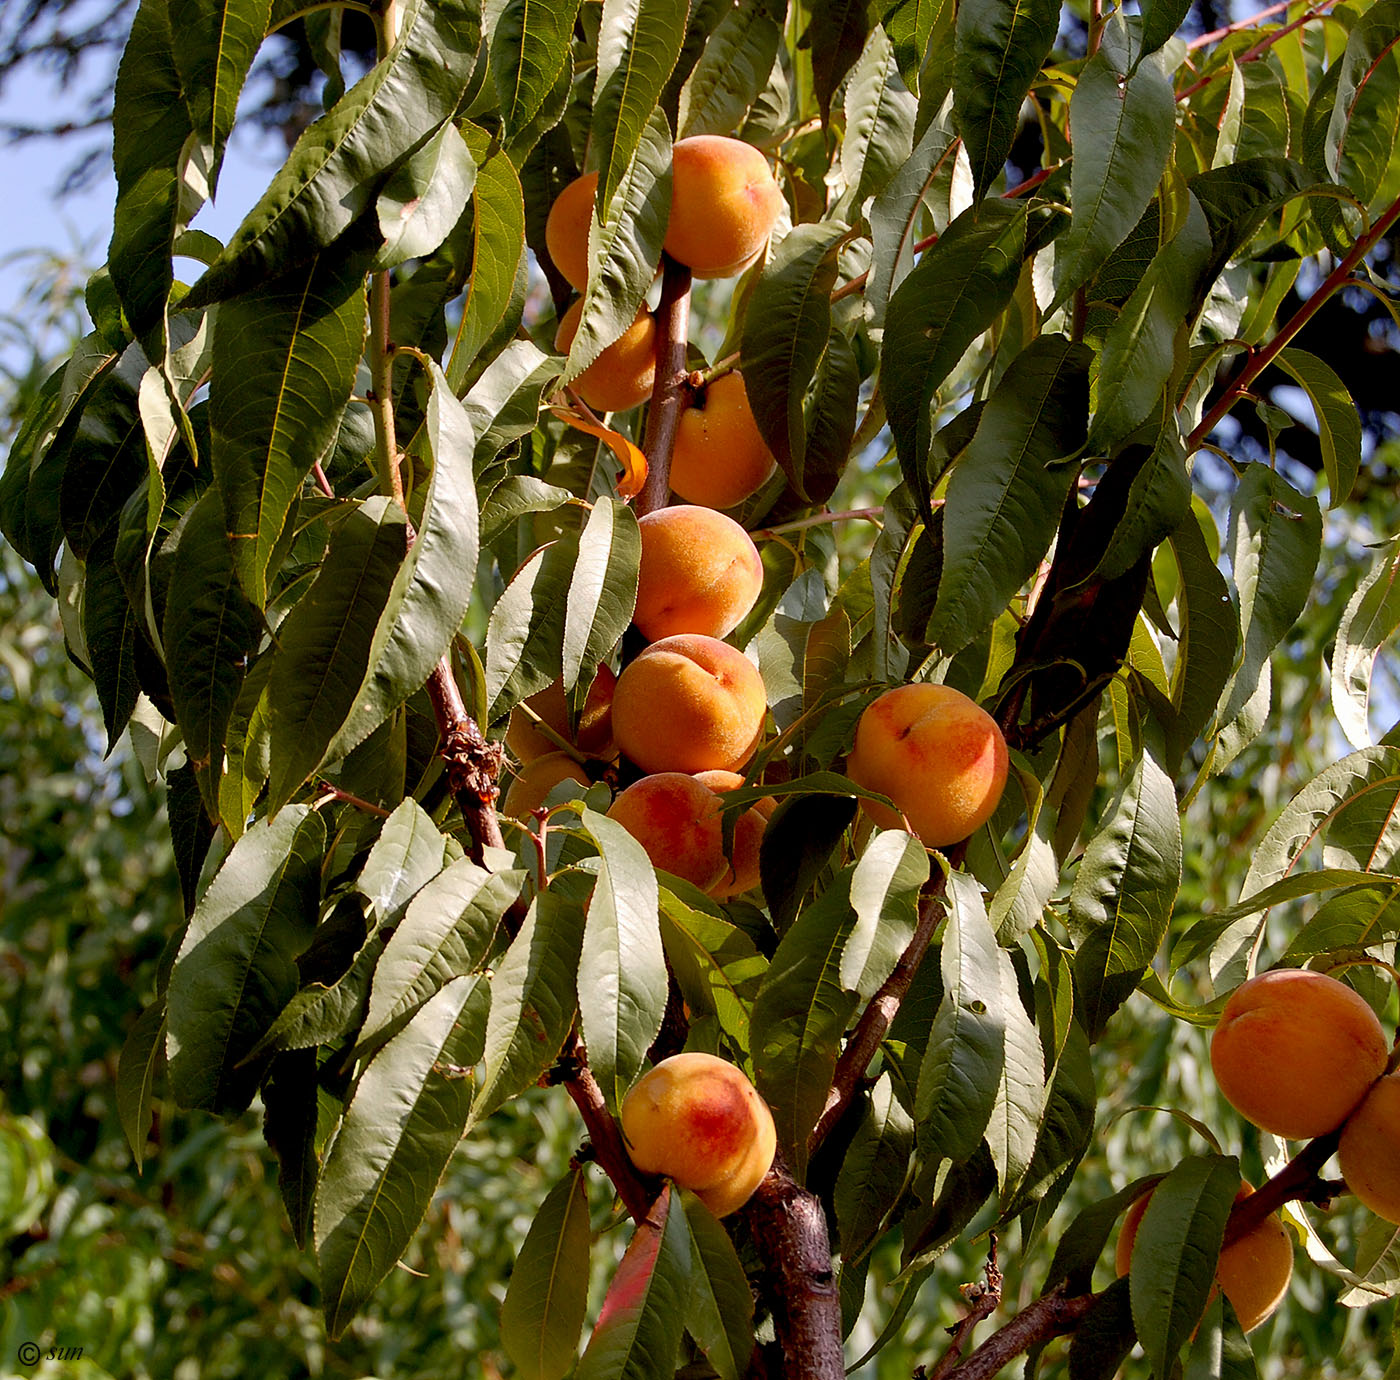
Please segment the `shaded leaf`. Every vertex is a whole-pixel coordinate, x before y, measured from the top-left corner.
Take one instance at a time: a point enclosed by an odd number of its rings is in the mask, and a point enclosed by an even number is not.
[[[1348,601],[1338,629],[1331,660],[1331,702],[1336,720],[1354,747],[1365,747],[1371,740],[1368,717],[1372,671],[1380,649],[1400,625],[1400,541],[1392,541],[1378,549],[1372,564]]]
[[[490,37],[489,64],[497,95],[506,140],[512,142],[536,120],[569,62],[569,45],[580,0],[543,4],[536,0],[504,0]],[[471,63],[467,58],[463,71],[470,71]]]
[[[743,1380],[754,1348],[753,1322],[754,1299],[746,1273],[727,1231],[692,1194],[684,1195],[685,1218],[691,1234],[691,1295],[686,1315],[686,1328],[722,1380]]]

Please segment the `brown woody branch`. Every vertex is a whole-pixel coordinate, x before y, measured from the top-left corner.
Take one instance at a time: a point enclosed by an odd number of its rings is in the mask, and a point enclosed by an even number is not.
[[[992,1233],[983,1282],[962,1286],[963,1295],[970,1305],[967,1314],[948,1330],[952,1338],[951,1345],[933,1369],[925,1374],[921,1366],[916,1373],[917,1380],[946,1380],[955,1370],[976,1326],[994,1313],[1002,1298],[1003,1276],[998,1264],[996,1235]]]
[[[440,751],[446,765],[449,787],[463,815],[470,837],[469,857],[479,865],[485,865],[484,848],[504,846],[495,804],[502,751],[499,744],[488,742],[473,719],[468,714],[447,656],[443,657],[426,684],[439,729]]]
[[[658,331],[655,380],[647,417],[643,448],[648,464],[647,478],[632,507],[639,517],[667,506],[670,494],[669,477],[673,450],[681,413],[691,398],[687,365],[691,274],[689,268],[662,254],[662,291],[656,314]]]
[[[1066,1296],[1062,1285],[1030,1304],[978,1347],[964,1360],[941,1376],[939,1380],[993,1380],[1015,1359],[1036,1344],[1072,1331],[1094,1306],[1098,1296],[1093,1294]]]

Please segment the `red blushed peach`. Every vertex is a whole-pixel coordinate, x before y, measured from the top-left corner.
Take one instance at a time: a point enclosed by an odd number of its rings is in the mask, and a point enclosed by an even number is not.
[[[732,630],[753,607],[763,584],[763,568],[759,553],[748,533],[734,520],[712,509],[691,505],[674,505],[644,515],[639,522],[642,543],[637,600],[632,620],[649,642],[680,633],[696,633],[722,638]]]
[[[725,1216],[744,1204],[771,1167],[776,1148],[776,1133],[770,1110],[741,1070],[716,1056],[695,1052],[668,1057],[644,1075],[624,1098],[619,1117],[634,1165],[645,1172],[668,1176],[681,1187],[691,1189],[715,1216]]]
[[[965,839],[990,818],[1000,800],[1009,769],[1006,743],[995,721],[972,700],[951,687],[921,683],[898,687],[880,696],[862,714],[846,770],[852,780],[893,800],[911,829],[927,847],[945,847]],[[862,808],[882,828],[903,828],[899,814],[883,806],[862,800]]]
[[[1400,1224],[1400,1074],[1392,1073],[1379,1079],[1343,1126],[1338,1151],[1341,1173],[1349,1188],[1366,1207],[1387,1221]]]
[[[552,205],[546,222],[545,239],[547,250],[557,269],[575,289],[582,291],[586,288],[589,268],[588,237],[597,190],[598,174],[594,172],[580,176],[561,191]]]
[[[590,408],[602,412],[626,411],[650,398],[655,375],[656,323],[644,303],[631,326],[599,355],[573,382],[573,386]],[[567,354],[575,337],[581,317],[583,302],[582,297],[565,312],[556,330],[555,347],[558,352]]]
[[[574,759],[564,752],[554,752],[534,759],[524,765],[507,790],[502,812],[510,817],[524,822],[532,811],[540,807],[553,787],[563,781],[570,780],[578,782],[585,789],[591,784],[588,775]]]
[[[704,890],[721,880],[728,867],[723,851],[717,796],[704,783],[685,773],[667,771],[645,776],[620,793],[607,812],[641,844],[655,867],[666,870]]]
[[[1355,991],[1334,978],[1311,969],[1273,969],[1246,981],[1229,997],[1211,1041],[1211,1064],[1223,1095],[1249,1121],[1284,1138],[1311,1139],[1336,1129],[1348,1117],[1384,1070],[1390,1049],[1383,1030],[1371,1006]]]
[[[742,141],[718,135],[697,135],[677,141],[672,150],[672,205],[663,249],[675,260],[688,266],[697,278],[735,276],[755,260],[767,241],[782,203],[782,194],[762,153]]]
[[[677,771],[691,773],[713,769],[738,770],[752,756],[761,736],[766,710],[765,690],[758,672],[741,652],[717,639],[700,635],[674,635],[650,644],[622,671],[613,698],[613,728],[621,750],[645,772]]]
[[[584,757],[609,760],[616,754],[611,721],[611,701],[616,682],[616,674],[605,664],[599,666],[573,735],[569,732],[567,706],[561,679],[523,701],[544,723],[565,742],[571,742]],[[507,750],[522,764],[541,756],[559,751],[558,745],[539,730],[530,716],[517,707],[511,714],[505,740]]]
[[[674,493],[689,503],[720,509],[733,507],[748,498],[775,472],[776,463],[756,424],[741,374],[732,371],[709,383],[695,405],[685,408],[680,415],[669,480]]]
[[[741,895],[760,884],[759,856],[763,836],[770,816],[776,808],[776,800],[766,796],[741,814],[734,827],[731,859],[726,861],[723,875],[706,889],[712,897],[722,900]],[[695,779],[717,794],[736,789],[743,785],[744,778],[736,772],[714,770],[698,773]]]

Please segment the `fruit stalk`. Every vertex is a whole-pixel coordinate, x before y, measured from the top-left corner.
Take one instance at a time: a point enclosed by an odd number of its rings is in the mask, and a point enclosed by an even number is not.
[[[643,446],[648,464],[647,479],[633,506],[638,518],[666,506],[669,501],[671,460],[681,413],[689,398],[687,362],[691,271],[667,255],[663,255],[662,293],[657,310],[657,363]]]

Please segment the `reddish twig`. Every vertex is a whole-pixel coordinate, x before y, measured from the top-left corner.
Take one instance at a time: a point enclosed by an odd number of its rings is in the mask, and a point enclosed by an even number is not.
[[[655,381],[648,411],[643,447],[648,467],[646,480],[632,507],[639,517],[667,506],[670,494],[669,479],[671,462],[680,416],[690,398],[687,363],[691,270],[663,254],[662,295],[656,312],[658,332]]]
[[[1235,32],[1254,27],[1260,23],[1290,8],[1297,0],[1279,0],[1279,2],[1258,11],[1243,19],[1190,40],[1187,45],[1188,51],[1194,51],[1226,37]]]
[[[1340,1135],[1339,1129],[1309,1142],[1287,1165],[1252,1194],[1237,1201],[1229,1217],[1222,1246],[1228,1246],[1257,1227],[1282,1206],[1290,1201],[1329,1202],[1336,1194],[1335,1183],[1321,1178],[1320,1170],[1336,1150]]]
[[[968,1313],[948,1330],[952,1338],[949,1348],[933,1369],[923,1376],[923,1380],[946,1380],[955,1370],[976,1326],[994,1313],[1002,1298],[1003,1276],[998,1264],[996,1235],[992,1233],[983,1281],[962,1286],[961,1292],[970,1305]]]
[[[1065,1296],[1063,1285],[1036,1299],[939,1380],[993,1380],[1019,1356],[1038,1343],[1072,1331],[1094,1306],[1099,1296],[1092,1294]]]
[[[1324,2],[1285,26],[1272,30],[1237,58],[1234,65],[1239,66],[1257,60],[1285,36],[1329,11],[1338,0],[1324,0]],[[1176,95],[1177,103],[1184,101],[1210,84],[1229,68],[1224,67],[1200,79]],[[1287,9],[1288,5],[1276,5],[1270,10],[1266,10],[1217,33],[1221,35],[1254,25],[1265,15]],[[1198,46],[1202,41],[1198,39],[1192,47]]]

